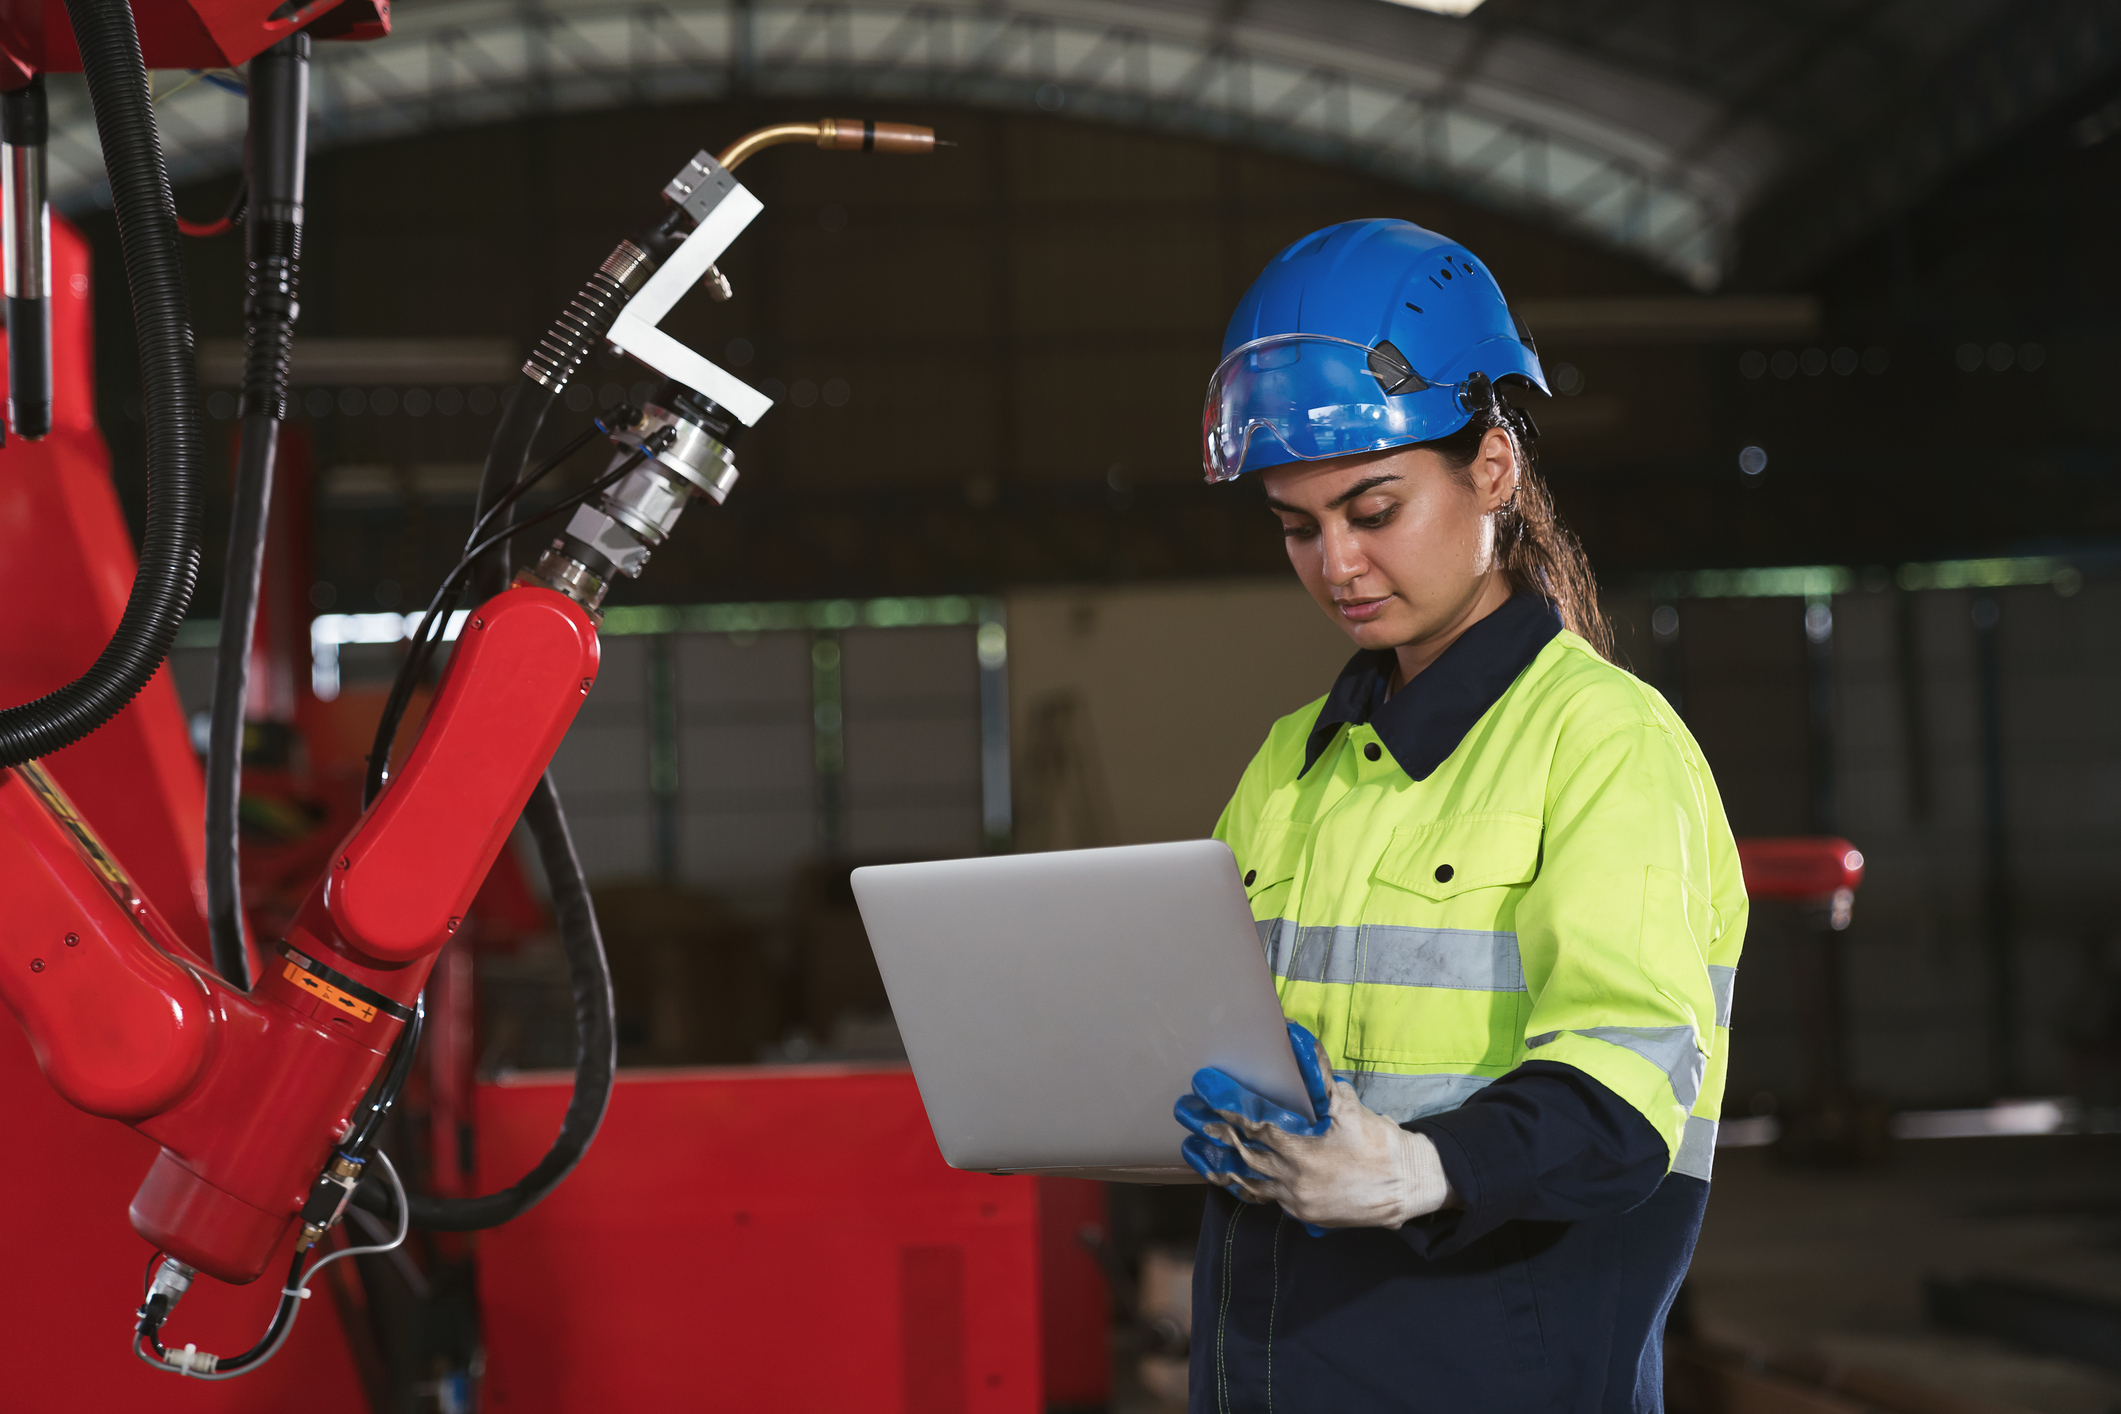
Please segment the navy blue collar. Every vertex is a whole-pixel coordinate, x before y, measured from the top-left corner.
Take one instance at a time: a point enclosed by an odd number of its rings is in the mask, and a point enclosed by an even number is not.
[[[1309,735],[1303,774],[1320,758],[1341,726],[1368,723],[1411,780],[1422,781],[1447,759],[1468,732],[1565,625],[1552,605],[1538,595],[1519,593],[1462,633],[1434,662],[1397,693],[1386,696],[1396,657],[1391,650],[1359,650],[1344,668],[1323,705]]]

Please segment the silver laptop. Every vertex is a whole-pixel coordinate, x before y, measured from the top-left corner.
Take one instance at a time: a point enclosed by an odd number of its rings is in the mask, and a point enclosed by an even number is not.
[[[851,883],[940,1149],[953,1168],[1150,1182],[1191,1181],[1178,1149],[1186,1133],[1171,1115],[1197,1069],[1214,1066],[1297,1113],[1312,1115],[1233,856],[1222,842],[1208,840],[859,868]]]

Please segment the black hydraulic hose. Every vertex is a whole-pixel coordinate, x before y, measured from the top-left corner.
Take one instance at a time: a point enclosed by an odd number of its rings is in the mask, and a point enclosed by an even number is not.
[[[80,50],[111,190],[134,316],[144,396],[148,450],[145,528],[134,582],[119,626],[89,669],[74,682],[30,703],[0,710],[0,766],[12,766],[56,752],[102,726],[137,695],[166,656],[197,584],[202,456],[192,332],[173,201],[133,16],[125,0],[67,0],[67,12]]]
[[[285,420],[293,330],[298,314],[299,263],[303,226],[310,36],[296,33],[252,60],[248,73],[249,139],[246,150],[246,344],[238,464],[221,605],[207,766],[206,873],[208,922],[215,970],[234,987],[250,986],[240,887],[239,814],[250,659],[268,527],[280,423]]]
[[[558,1135],[545,1156],[516,1185],[475,1199],[411,1195],[406,1202],[414,1225],[430,1230],[473,1231],[503,1224],[541,1201],[575,1166],[600,1127],[609,1099],[616,1066],[616,1037],[610,976],[593,905],[550,772],[542,777],[521,815],[537,847],[550,887],[575,1001],[578,1055],[571,1098]],[[515,510],[501,508],[522,479],[534,440],[558,395],[610,326],[627,296],[639,289],[657,261],[631,241],[622,241],[556,320],[529,357],[489,449],[478,494],[466,581],[477,603],[505,589],[510,577],[508,546]],[[356,1189],[356,1201],[372,1212],[387,1213],[390,1202],[371,1179]],[[369,797],[379,789],[386,761],[370,760]],[[477,537],[497,510],[501,524],[483,542]],[[380,751],[388,755],[388,737],[379,731]]]
[[[408,1204],[412,1226],[434,1231],[472,1231],[498,1226],[528,1211],[557,1187],[579,1161],[599,1129],[608,1106],[616,1068],[616,1037],[610,977],[597,920],[556,789],[548,772],[535,789],[522,815],[535,841],[550,885],[563,951],[568,961],[576,1018],[578,1053],[572,1094],[558,1134],[548,1152],[517,1183],[491,1194],[466,1199],[410,1194]],[[394,1220],[396,1215],[387,1190],[371,1178],[358,1187],[355,1198],[367,1210]]]

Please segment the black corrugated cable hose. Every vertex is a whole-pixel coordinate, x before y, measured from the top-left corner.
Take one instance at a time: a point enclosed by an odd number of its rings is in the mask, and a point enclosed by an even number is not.
[[[473,1231],[501,1225],[535,1206],[571,1172],[597,1133],[608,1106],[616,1068],[616,1035],[611,980],[591,897],[572,842],[560,798],[549,772],[541,778],[521,816],[536,845],[549,885],[574,999],[578,1050],[572,1094],[559,1132],[545,1156],[514,1184],[498,1192],[465,1199],[414,1194],[408,1196],[412,1226],[435,1231]],[[533,353],[506,406],[486,459],[473,523],[478,526],[524,474],[535,437],[566,383],[611,325],[628,292],[628,272],[642,274],[655,262],[631,242],[623,242],[560,315]],[[474,603],[505,589],[511,576],[508,543],[504,536],[475,563],[470,579]],[[389,1194],[371,1177],[358,1186],[354,1200],[377,1215],[392,1216]],[[384,763],[371,760],[372,782]]]
[[[523,813],[549,882],[563,950],[568,960],[576,1018],[578,1053],[573,1089],[558,1135],[545,1156],[514,1184],[495,1193],[469,1198],[450,1198],[413,1194],[408,1198],[412,1226],[433,1231],[474,1231],[502,1225],[532,1208],[556,1187],[579,1161],[599,1129],[608,1105],[616,1067],[616,1037],[610,975],[593,906],[550,773],[541,778]],[[374,1178],[365,1178],[356,1190],[355,1200],[376,1215],[396,1220],[388,1190]]]
[[[31,703],[0,710],[0,766],[15,765],[53,753],[98,729],[135,697],[165,658],[190,601],[198,575],[202,456],[193,343],[175,212],[133,16],[125,0],[67,0],[67,13],[81,54],[112,195],[139,346],[148,443],[146,517],[136,576],[118,628],[90,668],[77,680]]]
[[[280,424],[286,417],[293,330],[297,315],[306,149],[309,35],[296,33],[252,60],[248,77],[249,132],[245,184],[250,194],[245,230],[247,263],[246,342],[238,461],[221,605],[207,765],[206,876],[209,930],[215,969],[230,985],[247,990],[250,984],[240,890],[239,814],[250,659],[269,518]]]

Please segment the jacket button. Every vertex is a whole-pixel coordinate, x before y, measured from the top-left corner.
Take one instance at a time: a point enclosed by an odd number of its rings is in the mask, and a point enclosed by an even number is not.
[[[1247,871],[1244,877],[1244,884],[1248,887],[1254,884],[1257,876],[1257,869]]]
[[[1364,756],[1373,763],[1381,758],[1381,749],[1377,743],[1369,743],[1364,748]]]
[[[1434,876],[1437,882],[1442,883],[1448,882],[1454,877],[1454,868],[1448,864],[1443,864],[1438,866],[1434,872]]]

